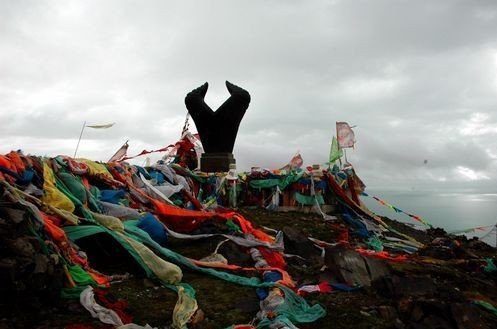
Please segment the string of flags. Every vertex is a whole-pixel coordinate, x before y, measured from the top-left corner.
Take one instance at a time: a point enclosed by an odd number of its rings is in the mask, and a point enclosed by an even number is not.
[[[491,225],[475,227],[461,230],[452,231],[448,233],[453,234],[455,234],[472,233],[484,232],[488,230],[489,228],[493,228],[496,227],[496,223]]]
[[[392,205],[385,201],[375,196],[370,195],[365,192],[361,192],[361,195],[364,196],[372,198],[382,205],[389,208],[393,210],[397,213],[402,213],[430,228],[434,227],[426,220],[418,215],[414,215],[404,211],[401,209]]]
[[[131,156],[125,156],[119,159],[118,161],[123,161],[136,158],[137,157],[148,154],[155,153],[165,152],[175,148],[175,145],[172,145],[172,144],[165,147],[155,150],[143,150],[138,154]]]

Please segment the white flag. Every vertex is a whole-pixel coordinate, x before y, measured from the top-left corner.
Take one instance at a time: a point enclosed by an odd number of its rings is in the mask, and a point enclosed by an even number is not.
[[[108,124],[94,125],[86,125],[86,127],[97,129],[106,129],[111,127],[116,123],[112,123]]]
[[[129,147],[128,142],[127,140],[121,147],[108,161],[108,162],[112,162],[119,161],[125,157],[126,157],[128,148]]]

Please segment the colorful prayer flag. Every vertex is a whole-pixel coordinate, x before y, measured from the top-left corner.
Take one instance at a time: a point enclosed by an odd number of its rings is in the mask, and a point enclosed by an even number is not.
[[[336,122],[336,129],[337,133],[338,145],[341,148],[349,148],[354,147],[355,140],[355,136],[353,131],[347,122]]]
[[[303,159],[300,154],[301,153],[297,153],[290,161],[289,163],[291,171],[299,168],[303,165]]]
[[[432,225],[427,221],[421,217],[420,216],[411,214],[406,212],[401,209],[396,207],[381,199],[375,196],[369,195],[365,192],[362,192],[361,195],[373,198],[375,200],[382,205],[387,207],[393,210],[398,213],[402,213],[417,221],[421,222],[423,224],[428,227],[432,227]]]

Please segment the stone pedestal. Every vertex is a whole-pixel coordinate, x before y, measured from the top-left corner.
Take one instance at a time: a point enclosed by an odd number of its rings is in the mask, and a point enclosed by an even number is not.
[[[202,172],[228,172],[230,168],[230,164],[236,164],[236,161],[232,153],[202,153],[200,161],[200,168]]]

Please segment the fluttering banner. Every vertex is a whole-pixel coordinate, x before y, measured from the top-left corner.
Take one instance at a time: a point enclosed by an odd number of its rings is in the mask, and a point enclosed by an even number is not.
[[[116,123],[111,123],[107,124],[93,125],[84,125],[87,127],[97,129],[106,129],[111,127]]]
[[[108,161],[109,162],[119,161],[122,159],[126,157],[128,148],[129,146],[127,140],[121,147]]]
[[[329,159],[329,163],[330,165],[334,163],[337,160],[341,158],[343,154],[342,150],[338,147],[338,143],[336,138],[337,137],[333,136],[331,145]]]
[[[290,167],[291,170],[295,170],[299,168],[303,165],[303,159],[300,153],[299,152],[293,157],[292,158],[289,163]]]
[[[362,197],[363,196],[370,197],[372,198],[382,205],[389,208],[393,210],[397,213],[402,213],[430,228],[434,227],[428,222],[428,221],[421,217],[420,216],[411,214],[406,212],[399,208],[394,206],[379,198],[375,196],[371,196],[365,192],[361,192]]]
[[[165,147],[160,149],[154,150],[141,150],[143,151],[138,154],[133,156],[126,156],[120,159],[119,161],[123,161],[131,159],[148,154],[153,153],[170,151],[176,149],[176,146],[171,144],[171,145]]]
[[[354,147],[355,139],[355,135],[353,131],[347,122],[336,122],[336,126],[338,145],[341,148],[350,148]]]

